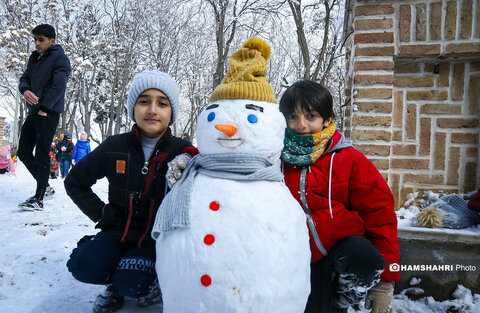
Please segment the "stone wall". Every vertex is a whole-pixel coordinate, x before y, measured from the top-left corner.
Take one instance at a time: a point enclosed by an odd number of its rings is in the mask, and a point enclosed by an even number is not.
[[[366,155],[377,167],[388,182],[395,196],[397,208],[402,206],[408,193],[427,190],[453,192],[469,192],[480,187],[479,145],[480,131],[480,3],[475,0],[443,1],[369,1],[347,1],[345,27],[347,54],[347,101],[344,133],[353,140],[355,147]]]

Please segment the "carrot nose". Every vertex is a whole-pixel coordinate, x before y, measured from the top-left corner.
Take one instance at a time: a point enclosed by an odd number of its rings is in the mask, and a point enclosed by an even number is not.
[[[215,128],[230,137],[234,135],[236,133],[236,129],[233,125],[225,124],[218,124],[214,126],[216,127]]]

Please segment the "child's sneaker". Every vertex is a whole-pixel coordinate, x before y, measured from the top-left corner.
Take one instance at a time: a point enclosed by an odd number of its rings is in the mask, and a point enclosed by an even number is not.
[[[114,288],[113,285],[108,285],[105,291],[97,297],[94,303],[93,310],[94,313],[109,313],[114,312],[118,310],[123,306],[124,302],[124,297],[119,294]]]
[[[50,189],[46,189],[44,196],[44,200],[48,200],[53,199],[55,192],[53,188],[54,187],[50,187]]]
[[[25,201],[25,202],[19,204],[18,207],[24,209],[22,210],[26,211],[43,210],[43,202],[39,200],[34,196]]]
[[[160,291],[158,280],[155,280],[153,284],[149,287],[149,294],[143,297],[139,297],[137,300],[139,305],[143,307],[146,307],[154,304],[158,304],[163,303],[161,289]]]

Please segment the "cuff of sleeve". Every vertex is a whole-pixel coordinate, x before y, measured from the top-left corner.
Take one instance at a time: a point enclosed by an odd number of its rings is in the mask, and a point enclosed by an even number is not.
[[[197,148],[195,147],[188,147],[184,149],[181,153],[181,154],[186,153],[190,155],[192,157],[196,156],[199,152]]]

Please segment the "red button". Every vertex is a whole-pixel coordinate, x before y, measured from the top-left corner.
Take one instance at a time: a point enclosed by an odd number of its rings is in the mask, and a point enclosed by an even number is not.
[[[211,286],[212,281],[211,277],[208,275],[203,275],[201,278],[201,282],[203,286],[208,287],[210,284]]]
[[[209,206],[209,207],[212,211],[216,211],[219,210],[220,206],[219,202],[215,201],[212,201]]]
[[[207,245],[212,245],[215,241],[215,236],[211,234],[207,234],[204,238],[204,243]]]

